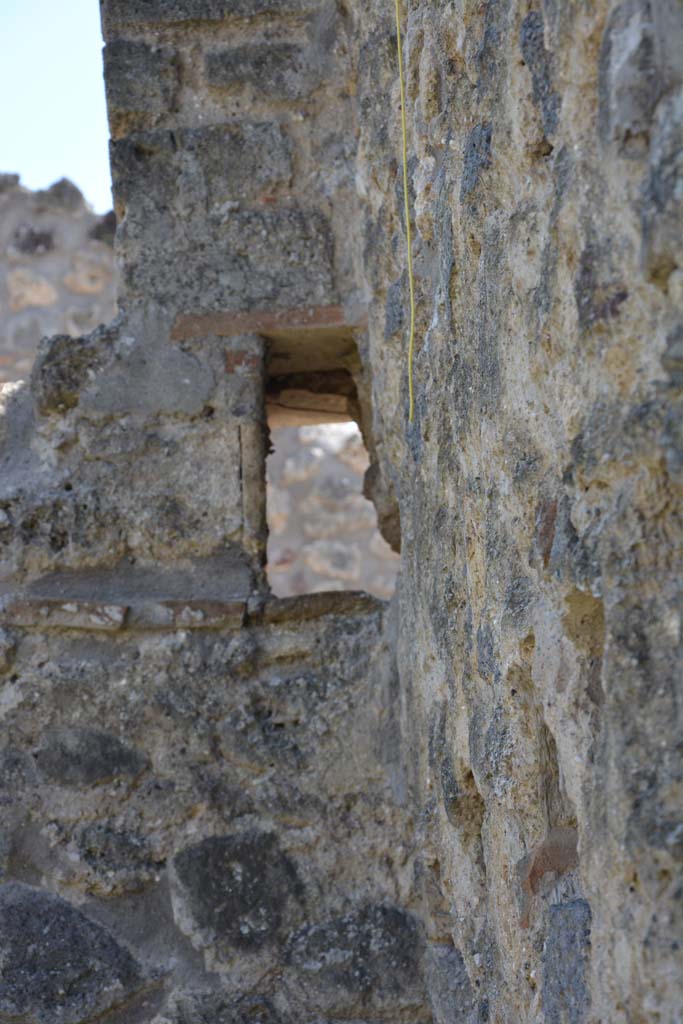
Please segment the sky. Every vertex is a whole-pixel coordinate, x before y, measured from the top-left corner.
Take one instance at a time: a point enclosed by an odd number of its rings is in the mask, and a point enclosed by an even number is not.
[[[45,188],[65,176],[77,185],[97,212],[104,213],[112,207],[108,153],[108,132],[102,72],[102,43],[98,0],[0,0],[0,173],[20,173],[23,186],[33,189]]]

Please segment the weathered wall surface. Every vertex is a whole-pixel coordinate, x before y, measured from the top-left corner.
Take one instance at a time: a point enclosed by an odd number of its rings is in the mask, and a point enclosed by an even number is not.
[[[393,679],[384,669],[383,608],[369,597],[316,595],[303,604],[294,600],[242,607],[235,601],[221,631],[193,627],[202,620],[188,616],[184,630],[122,629],[84,618],[67,633],[51,632],[46,666],[43,630],[24,629],[11,679],[4,687],[4,725],[12,739],[2,752],[0,927],[2,1020],[134,1022],[289,1024],[312,1018],[429,1021],[418,971],[422,938],[415,919],[401,908],[413,885],[409,811],[399,807],[392,790],[401,783],[379,767],[395,758],[396,736],[384,708],[391,704]]]
[[[681,1018],[681,418],[683,115],[680,60],[683,14],[679,0],[591,4],[410,2],[405,33],[418,309],[415,422],[407,424],[405,231],[401,219],[397,76],[392,5],[276,0],[106,0],[105,51],[123,286],[120,320],[76,342],[58,337],[42,345],[29,387],[5,390],[0,506],[4,771],[0,1016],[31,1021],[270,1022],[452,1024],[677,1024]],[[339,402],[360,421],[371,461],[365,482],[385,534],[402,552],[397,594],[390,606],[338,593],[275,601],[265,587],[265,405],[292,399],[308,407]]]
[[[480,1013],[492,1021],[674,1022],[681,1019],[681,567],[681,340],[683,328],[683,269],[679,244],[683,227],[683,8],[679,2],[525,4],[499,0],[484,3],[405,3],[412,201],[415,213],[418,311],[415,423],[407,426],[405,261],[397,160],[397,82],[393,29],[386,3],[358,4],[359,180],[365,196],[364,248],[371,303],[369,352],[377,447],[400,502],[403,552],[398,601],[402,716],[426,868],[431,872],[434,896],[425,920],[431,936],[451,936],[481,997]]]
[[[412,816],[400,757],[391,613],[373,598],[337,593],[274,601],[266,588],[266,401],[337,400],[356,408],[363,383],[354,334],[360,314],[352,257],[354,238],[335,246],[353,194],[352,109],[335,76],[344,46],[332,5],[170,4],[105,3],[105,52],[121,282],[118,319],[81,338],[59,335],[41,343],[29,382],[2,389],[0,503],[2,833],[0,843],[0,1020],[142,1024],[283,1024],[333,1020],[429,1023]]]
[[[49,190],[33,193],[21,186],[17,175],[0,177],[0,246],[4,246],[5,259],[0,262],[0,285],[5,299],[0,300],[0,384],[29,377],[41,338],[59,333],[77,337],[116,316],[117,275],[112,246],[115,228],[114,213],[99,217],[90,211],[77,188],[64,179]],[[271,545],[269,551],[271,581],[279,597],[330,589],[359,589],[387,598],[393,593],[398,558],[378,533],[375,509],[362,495],[363,476],[369,462],[355,424],[308,429],[309,441],[302,440],[297,427],[278,428],[270,437],[277,450],[268,465],[269,490],[267,503]],[[337,443],[335,430],[344,434]]]
[[[99,217],[87,206],[79,190],[66,179],[43,191],[33,192],[21,187],[18,175],[2,174],[0,178],[0,383],[26,378],[30,372],[38,342],[42,337],[62,333],[79,336],[112,319],[115,313],[116,277],[112,247],[115,224],[112,216]]]

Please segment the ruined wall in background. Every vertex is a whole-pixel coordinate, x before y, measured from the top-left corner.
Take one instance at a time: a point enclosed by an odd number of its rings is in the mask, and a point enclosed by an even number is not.
[[[117,284],[112,245],[115,227],[113,216],[97,216],[87,205],[79,190],[66,179],[43,191],[32,192],[21,186],[18,175],[0,174],[0,382],[24,379],[30,372],[40,338],[60,333],[79,336],[112,319],[115,313]]]
[[[0,437],[0,656],[3,765],[0,904],[0,1015],[37,1024],[110,1020],[115,1024],[371,1024],[678,1024],[682,1000],[681,803],[681,409],[683,122],[680,60],[683,14],[679,1],[576,4],[412,0],[406,7],[405,50],[418,315],[415,422],[407,423],[405,226],[402,221],[398,82],[392,5],[376,0],[104,0],[105,57],[123,288],[119,321],[79,340],[43,342],[28,386],[4,390]],[[364,479],[385,536],[402,552],[397,592],[390,604],[339,593],[274,600],[266,583],[266,405],[288,393],[312,402],[340,399],[360,423],[371,463]]]

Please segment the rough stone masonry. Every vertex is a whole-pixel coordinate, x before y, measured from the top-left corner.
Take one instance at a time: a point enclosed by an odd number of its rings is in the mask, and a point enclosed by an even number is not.
[[[316,591],[351,589],[365,590],[384,598],[392,596],[400,557],[378,533],[376,509],[361,493],[369,459],[355,422],[303,425],[297,406],[302,392],[289,388],[278,394],[277,417],[270,415],[272,454],[267,463],[268,580],[280,597]],[[47,189],[33,192],[21,186],[17,174],[0,174],[0,385],[29,377],[41,337],[62,333],[77,337],[116,315],[116,277],[112,244],[116,225],[113,210],[101,217],[91,211],[77,187],[64,178]],[[339,395],[325,400],[339,407]],[[340,419],[340,408],[325,415]],[[294,418],[296,426],[276,425]],[[313,421],[322,410],[308,412]]]
[[[0,1021],[27,1024],[372,1024],[678,1024],[683,1018],[683,770],[681,758],[681,539],[683,336],[683,8],[679,0],[520,3],[513,0],[407,0],[403,3],[418,306],[415,421],[408,425],[405,348],[407,290],[393,4],[377,0],[103,0],[105,58],[122,285],[119,319],[76,341],[59,335],[42,344],[29,386],[5,387],[0,432],[1,747]],[[273,600],[264,582],[266,410],[292,390],[312,406],[337,399],[360,423],[372,461],[365,480],[387,540],[402,553],[397,593],[390,603],[343,592]]]
[[[33,192],[21,186],[18,174],[1,173],[0,178],[0,384],[25,378],[29,374],[40,337],[64,332],[78,337],[115,315],[116,281],[112,248],[115,227],[113,213],[99,217],[87,205],[80,191],[67,179],[60,180],[47,189]]]

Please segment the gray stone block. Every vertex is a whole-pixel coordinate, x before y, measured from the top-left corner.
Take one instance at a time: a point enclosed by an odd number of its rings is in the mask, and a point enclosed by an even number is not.
[[[544,47],[544,28],[543,15],[538,11],[532,11],[527,15],[522,24],[520,38],[520,45],[524,59],[532,75],[533,101],[540,107],[544,132],[547,136],[555,133],[557,127],[561,98],[553,87],[551,54]]]
[[[547,1024],[583,1024],[587,1019],[589,996],[585,974],[590,947],[591,909],[584,899],[576,899],[569,902],[551,906],[549,928],[543,959],[543,976],[542,1003]]]
[[[130,999],[144,984],[143,972],[130,953],[119,945],[109,933],[66,901],[50,893],[15,882],[0,887],[0,1018],[42,1024],[85,1024]]]
[[[683,229],[683,191],[680,184],[683,179],[683,87],[661,99],[652,125],[649,160],[649,171],[644,190],[643,218],[643,261],[650,278],[665,288],[670,275],[681,263],[680,240]]]
[[[132,217],[148,208],[153,200],[156,218],[163,216],[163,208],[180,205],[192,215],[203,218],[207,213],[244,198],[258,196],[290,181],[292,170],[290,141],[276,122],[243,122],[174,131],[173,136],[167,131],[138,132],[111,144],[112,173],[117,204]]]
[[[410,993],[418,978],[420,950],[419,936],[415,920],[402,909],[385,905],[367,905],[349,913],[332,918],[321,924],[308,925],[292,936],[288,949],[288,961],[318,986],[355,994],[370,993],[376,998],[397,998]]]
[[[80,408],[94,418],[129,413],[151,416],[164,413],[177,416],[198,416],[214,391],[215,381],[210,369],[195,356],[180,349],[170,347],[165,351],[132,352],[124,368],[118,363],[84,390],[81,396]]]
[[[287,208],[276,210],[229,212],[208,222],[203,242],[192,237],[192,222],[178,220],[165,227],[158,223],[139,227],[147,233],[139,241],[131,237],[137,228],[124,222],[121,239],[122,248],[129,250],[124,272],[124,284],[129,295],[152,298],[169,310],[197,313],[219,310],[250,310],[260,308],[296,309],[300,307],[332,304],[336,300],[332,264],[332,238],[328,221],[319,213]],[[169,243],[176,245],[176,258],[170,264],[167,255]]]
[[[647,132],[662,84],[657,67],[654,24],[650,4],[641,0],[629,0],[613,10],[606,27],[601,46],[599,90],[600,104],[600,131],[604,142],[617,141],[623,149],[632,148],[635,137]]]
[[[220,941],[235,949],[251,951],[274,944],[292,924],[303,898],[303,888],[294,863],[281,851],[275,834],[252,831],[235,835],[211,837],[181,851],[174,859],[175,873],[192,918],[198,928],[209,931]]]
[[[321,75],[307,50],[292,44],[279,43],[270,45],[247,45],[215,51],[208,54],[205,62],[206,74],[209,85],[218,88],[230,88],[248,83],[259,93],[291,99],[302,99],[321,81]]]
[[[168,132],[139,132],[112,144],[112,169],[117,207],[123,212],[118,237],[121,250],[127,256],[123,279],[132,295],[148,293],[167,308],[190,312],[252,308],[269,304],[287,308],[333,302],[331,231],[325,218],[317,212],[308,213],[293,208],[240,210],[242,200],[266,197],[289,182],[292,170],[290,142],[276,122],[244,123]],[[167,260],[171,250],[178,254],[174,261]]]
[[[67,786],[90,786],[123,776],[135,776],[141,773],[147,763],[145,758],[136,750],[124,744],[112,734],[102,730],[85,726],[71,726],[54,729],[47,733],[37,756],[38,767],[42,775],[49,780]]]
[[[460,951],[451,945],[431,943],[427,947],[425,959],[425,968],[427,987],[434,1016],[434,1024],[478,1024],[478,1012],[469,977]]]
[[[100,368],[110,348],[111,334],[104,329],[84,338],[73,338],[68,335],[60,335],[43,340],[40,344],[32,372],[31,379],[39,410],[44,415],[61,412],[75,407],[79,402],[80,390],[96,369]]]
[[[143,42],[118,39],[107,44],[104,51],[104,67],[108,107],[112,115],[122,112],[131,112],[155,115],[173,109],[178,85],[178,66],[175,54],[167,48],[153,47]]]
[[[240,124],[211,126],[206,128],[189,129],[182,132],[179,143],[186,160],[195,162],[199,178],[199,184],[204,186],[209,211],[225,201],[249,195],[256,195],[265,189],[271,189],[290,182],[292,171],[291,145],[281,126],[276,122],[244,122]]]
[[[189,996],[180,1001],[173,1019],[174,1024],[294,1024],[291,1017],[278,1012],[270,999],[256,995],[249,995],[237,998],[221,995],[206,995],[202,994],[195,997]]]
[[[476,187],[479,181],[481,171],[489,167],[491,162],[491,142],[492,132],[490,124],[478,124],[470,132],[466,141],[463,162],[463,172],[461,182],[460,199],[462,203]]]
[[[265,14],[295,14],[307,12],[319,5],[319,0],[112,0],[107,6],[106,22],[107,26],[119,24],[154,23],[180,23],[195,20],[219,21],[232,17],[249,17]]]

